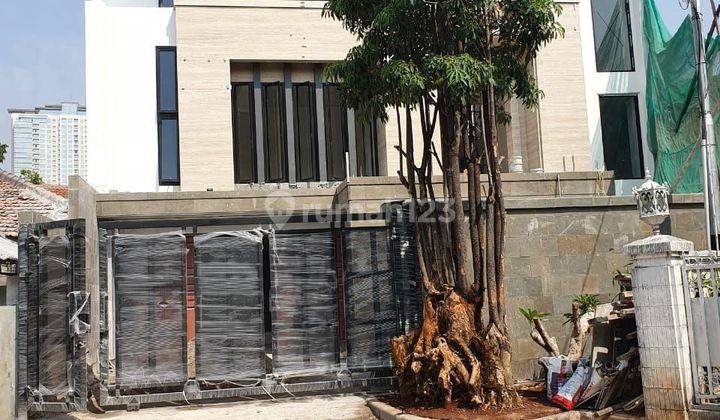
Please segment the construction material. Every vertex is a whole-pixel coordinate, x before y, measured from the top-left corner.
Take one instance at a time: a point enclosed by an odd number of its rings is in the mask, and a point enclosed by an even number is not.
[[[547,397],[551,400],[554,396],[573,374],[573,366],[569,359],[565,356],[558,356],[554,357],[541,357],[537,362],[546,368],[546,391]]]

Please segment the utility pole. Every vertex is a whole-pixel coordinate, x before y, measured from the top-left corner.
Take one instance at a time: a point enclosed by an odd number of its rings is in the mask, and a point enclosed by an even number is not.
[[[702,120],[701,129],[701,138],[703,165],[703,176],[706,228],[706,236],[708,249],[717,249],[717,238],[720,222],[718,215],[720,208],[720,193],[718,176],[716,146],[713,121],[709,98],[706,55],[705,45],[702,28],[702,19],[698,5],[698,0],[690,0],[693,25],[695,36],[695,50],[697,54],[698,92],[698,97]]]

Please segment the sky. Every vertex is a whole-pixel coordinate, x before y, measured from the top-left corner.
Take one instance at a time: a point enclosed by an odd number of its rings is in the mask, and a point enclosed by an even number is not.
[[[85,99],[84,50],[84,0],[0,0],[0,143],[10,144],[10,118],[7,108],[33,108],[40,105],[53,104],[63,101],[72,101],[84,104]],[[7,156],[1,167],[9,169]]]
[[[10,119],[7,108],[27,108],[64,101],[72,101],[84,104],[85,99],[84,48],[84,0],[0,0],[0,143],[10,144]],[[668,28],[673,32],[689,12],[683,9],[687,0],[656,0]],[[9,160],[8,156],[0,168],[9,169]],[[709,0],[700,0],[706,7],[709,16]]]

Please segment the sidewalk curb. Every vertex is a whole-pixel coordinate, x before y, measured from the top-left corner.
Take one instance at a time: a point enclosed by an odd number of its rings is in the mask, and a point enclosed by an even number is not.
[[[380,401],[375,398],[371,398],[367,400],[367,404],[373,414],[377,418],[380,420],[426,420],[427,418],[405,413],[401,410]]]
[[[366,401],[368,406],[375,417],[380,420],[433,420],[428,418],[405,413],[401,410],[390,405],[382,402],[374,398],[370,398]],[[594,418],[592,412],[581,410],[576,411],[570,411],[547,416],[536,419],[537,420],[579,420],[592,419]]]

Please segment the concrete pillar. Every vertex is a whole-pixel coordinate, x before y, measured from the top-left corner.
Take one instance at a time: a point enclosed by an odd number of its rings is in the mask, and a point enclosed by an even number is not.
[[[693,243],[667,235],[655,235],[626,245],[624,250],[626,254],[636,259],[632,278],[638,337],[643,388],[647,419],[687,419],[693,395],[689,343],[684,300],[682,278],[683,256],[693,251]]]
[[[9,420],[14,419],[15,403],[15,344],[16,340],[15,317],[15,312],[16,308],[13,306],[0,306],[0,420]]]

